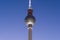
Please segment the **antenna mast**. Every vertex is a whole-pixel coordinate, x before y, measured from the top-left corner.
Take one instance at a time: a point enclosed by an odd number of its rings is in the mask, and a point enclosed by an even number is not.
[[[31,9],[31,0],[29,0],[29,9]]]

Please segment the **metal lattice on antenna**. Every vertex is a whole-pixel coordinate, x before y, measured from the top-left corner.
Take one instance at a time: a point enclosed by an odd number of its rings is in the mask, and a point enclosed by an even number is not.
[[[29,0],[29,10],[31,7],[31,0]]]

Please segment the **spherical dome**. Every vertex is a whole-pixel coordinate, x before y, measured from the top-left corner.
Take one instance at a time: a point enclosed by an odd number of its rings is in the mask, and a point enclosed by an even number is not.
[[[25,21],[26,25],[30,25],[29,24],[33,25],[35,22],[35,17],[33,16],[27,16],[25,19]]]

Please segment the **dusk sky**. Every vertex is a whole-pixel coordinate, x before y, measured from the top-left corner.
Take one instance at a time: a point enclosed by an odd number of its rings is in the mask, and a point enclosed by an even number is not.
[[[25,24],[24,20],[27,15],[28,5],[28,0],[0,0],[0,40],[28,40],[28,33],[27,26]],[[36,19],[36,23],[34,24],[33,28],[32,32],[33,30],[33,36],[32,34],[33,38],[32,36],[33,40],[60,40],[60,0],[32,0],[33,16],[34,15]]]

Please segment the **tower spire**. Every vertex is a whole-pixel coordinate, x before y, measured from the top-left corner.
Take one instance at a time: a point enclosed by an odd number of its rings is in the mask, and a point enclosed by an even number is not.
[[[29,9],[31,9],[31,0],[29,0]]]

